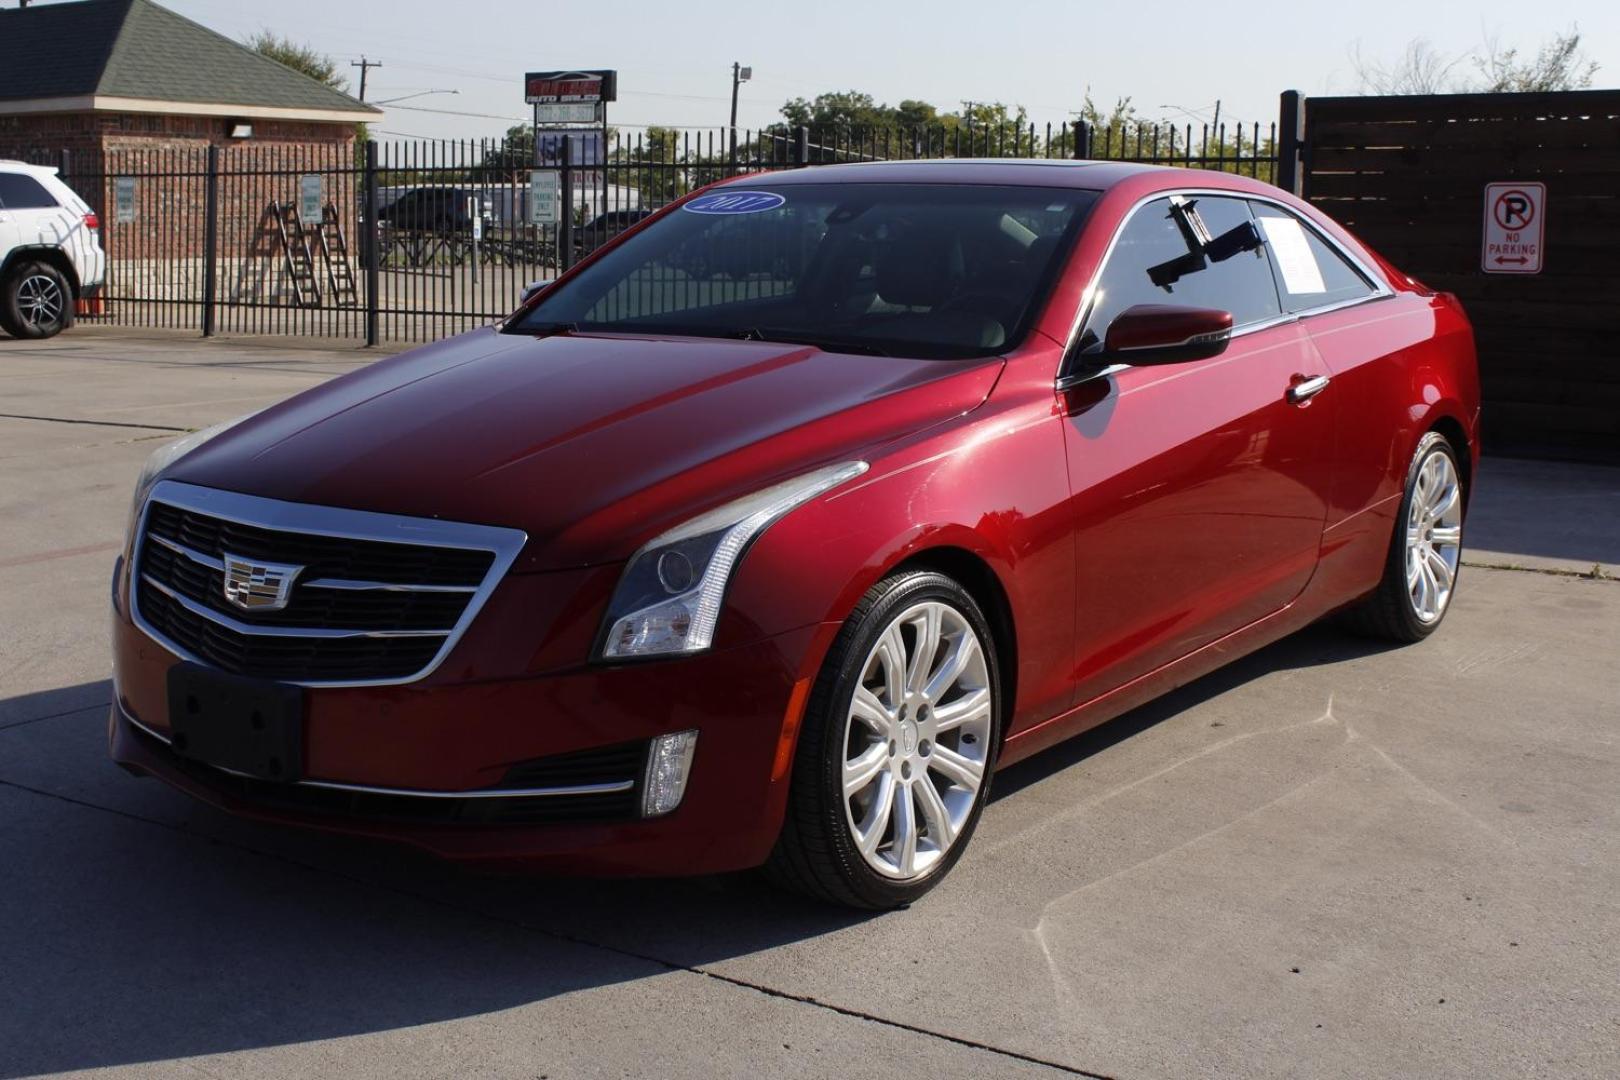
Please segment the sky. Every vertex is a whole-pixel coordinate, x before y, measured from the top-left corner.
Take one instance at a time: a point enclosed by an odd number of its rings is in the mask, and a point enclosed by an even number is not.
[[[1473,0],[1358,0],[1354,3],[1258,0],[1119,2],[1076,0],[932,0],[816,0],[802,5],[781,0],[592,0],[274,0],[157,0],[188,17],[237,39],[264,27],[307,43],[345,63],[367,57],[384,65],[370,72],[367,97],[374,102],[420,94],[389,106],[381,136],[490,138],[527,116],[521,85],[525,70],[614,67],[619,73],[619,100],[609,107],[609,123],[625,129],[650,125],[717,127],[727,122],[733,60],[752,66],[755,78],[742,86],[738,124],[751,128],[776,121],[783,101],[828,90],[861,90],[888,104],[912,97],[952,110],[964,100],[1023,104],[1036,124],[1064,122],[1089,92],[1101,105],[1128,96],[1149,119],[1208,120],[1219,98],[1223,120],[1271,122],[1284,88],[1316,95],[1357,92],[1354,55],[1393,60],[1416,37],[1451,55],[1478,49],[1488,36],[1529,53],[1554,34],[1578,24],[1588,56],[1600,64],[1595,86],[1620,86],[1620,5],[1610,0]]]

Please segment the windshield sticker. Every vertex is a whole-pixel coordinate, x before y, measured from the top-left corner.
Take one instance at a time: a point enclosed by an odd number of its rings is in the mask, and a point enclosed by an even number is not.
[[[693,213],[711,215],[742,214],[756,213],[775,209],[786,203],[785,197],[777,193],[760,191],[740,191],[736,192],[719,192],[698,197],[683,205],[681,209]]]
[[[1322,274],[1300,223],[1296,219],[1268,216],[1257,216],[1284,280],[1285,289],[1292,295],[1320,294],[1326,291]]]

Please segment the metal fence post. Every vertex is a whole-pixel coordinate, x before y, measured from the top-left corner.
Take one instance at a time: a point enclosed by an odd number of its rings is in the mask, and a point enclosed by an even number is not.
[[[1073,124],[1074,134],[1073,158],[1077,160],[1084,160],[1090,158],[1091,144],[1091,125],[1086,119],[1076,119]]]
[[[380,278],[379,209],[378,186],[378,142],[369,138],[365,145],[363,182],[364,220],[361,247],[366,274],[365,344],[369,347],[379,344]]]
[[[1277,149],[1278,154],[1276,181],[1277,186],[1297,196],[1302,194],[1301,150],[1303,145],[1305,112],[1305,98],[1298,90],[1288,90],[1281,93]]]
[[[202,335],[208,337],[215,335],[217,276],[219,147],[212,143],[207,147],[206,160],[204,226],[204,259],[203,274]]]
[[[793,149],[793,163],[797,166],[805,166],[809,164],[810,158],[809,150],[810,134],[808,126],[804,125],[798,125],[795,130]]]
[[[560,145],[560,198],[558,234],[560,269],[564,272],[572,268],[574,262],[573,241],[573,178],[571,166],[571,140],[564,135]]]

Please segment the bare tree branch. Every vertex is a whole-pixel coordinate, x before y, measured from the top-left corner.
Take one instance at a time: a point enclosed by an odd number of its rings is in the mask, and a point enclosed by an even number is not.
[[[1544,43],[1533,58],[1524,58],[1517,47],[1503,47],[1496,36],[1487,37],[1481,48],[1452,57],[1438,50],[1428,39],[1411,40],[1399,58],[1386,62],[1364,56],[1359,41],[1352,49],[1351,61],[1361,93],[1384,95],[1478,92],[1529,92],[1579,89],[1591,86],[1599,65],[1582,53],[1580,29],[1576,26]],[[1476,80],[1457,70],[1466,63],[1479,74]]]

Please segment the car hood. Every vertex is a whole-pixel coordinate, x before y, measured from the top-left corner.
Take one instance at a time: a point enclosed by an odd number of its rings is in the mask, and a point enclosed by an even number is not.
[[[969,410],[984,400],[1002,367],[1002,360],[946,361],[848,355],[771,342],[591,335],[528,336],[483,329],[370,365],[261,412],[184,457],[163,474],[166,478],[289,501],[520,528],[530,537],[516,569],[533,571],[622,560],[653,535],[700,511],[820,464],[846,458]]]

